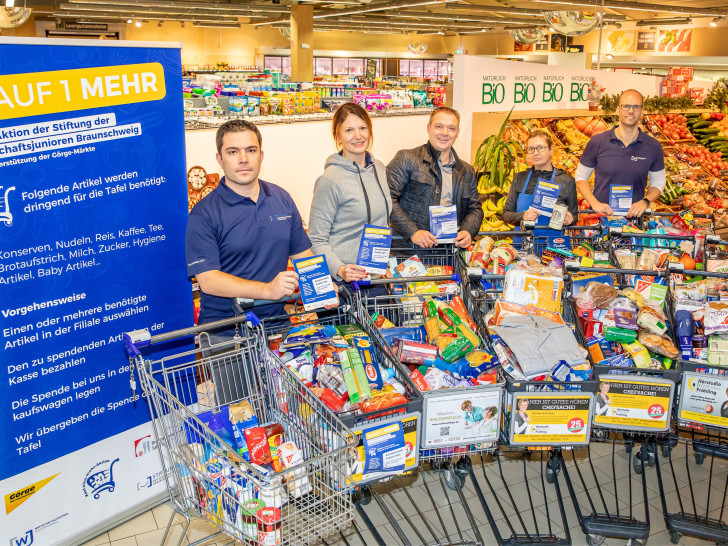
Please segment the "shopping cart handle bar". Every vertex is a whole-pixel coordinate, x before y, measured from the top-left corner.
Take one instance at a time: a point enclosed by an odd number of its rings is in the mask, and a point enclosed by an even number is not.
[[[594,267],[582,267],[582,266],[566,262],[565,267],[567,272],[601,273],[608,274],[619,274],[640,276],[664,277],[667,271],[639,270]]]
[[[643,233],[623,232],[622,228],[610,227],[609,232],[610,235],[615,235],[624,237],[654,239],[677,240],[685,240],[683,241],[695,240],[695,235],[689,235],[665,234]]]
[[[548,230],[556,232],[569,230],[572,231],[602,231],[602,226],[598,225],[592,226],[583,226],[579,225],[569,226],[563,226],[561,230],[555,230],[547,225],[537,225],[529,223],[524,222],[524,226],[529,229],[542,230]]]
[[[482,236],[511,237],[518,236],[527,237],[531,235],[529,231],[517,231],[487,231],[479,232],[478,235]]]
[[[353,290],[359,290],[364,287],[379,285],[404,284],[422,282],[433,282],[454,281],[458,283],[462,283],[461,277],[457,274],[453,274],[451,275],[428,276],[412,277],[403,277],[383,278],[354,281],[351,283]]]
[[[301,299],[300,293],[278,300],[261,300],[249,298],[235,298],[234,300],[241,310],[244,309],[248,309],[261,306],[275,304],[297,301]]]
[[[485,270],[480,268],[468,267],[467,272],[468,278],[474,280],[479,280],[483,279],[488,280],[505,280],[505,274],[495,274],[489,273]]]
[[[142,329],[129,332],[123,334],[125,352],[130,359],[140,355],[139,347],[145,346],[151,344],[151,336],[148,329]]]
[[[260,326],[261,322],[253,312],[248,312],[242,315],[207,323],[200,325],[163,333],[151,336],[146,340],[143,337],[144,334],[140,334],[143,338],[138,342],[134,342],[133,338],[130,338],[130,344],[137,349],[148,345],[161,343],[176,339],[198,334],[204,332],[223,329],[242,323],[248,322],[253,326]],[[134,334],[138,332],[145,332],[146,329],[124,334],[126,348],[126,337]]]
[[[690,269],[685,269],[682,263],[669,262],[667,266],[667,271],[672,274],[682,274],[694,276],[721,278],[725,279],[728,278],[728,273]]]

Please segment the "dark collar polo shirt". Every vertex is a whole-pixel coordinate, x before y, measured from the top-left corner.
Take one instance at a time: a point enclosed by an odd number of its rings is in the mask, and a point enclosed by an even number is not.
[[[217,188],[197,204],[190,213],[187,227],[185,247],[188,274],[190,278],[205,271],[218,270],[247,280],[270,282],[279,273],[286,270],[289,256],[298,254],[311,248],[311,243],[303,228],[301,216],[291,196],[279,186],[260,180],[260,192],[257,202],[237,194],[227,186],[224,176]],[[218,297],[202,293],[199,324],[206,323],[234,316],[231,299]],[[283,314],[283,304],[273,304],[254,308],[254,313],[260,318]]]
[[[581,164],[595,170],[594,196],[602,203],[609,203],[610,185],[628,185],[633,187],[632,198],[633,203],[638,202],[645,197],[645,192],[649,172],[658,172],[664,169],[664,156],[662,147],[657,140],[640,130],[637,139],[627,146],[617,137],[614,128],[592,137],[588,143],[580,160]]]

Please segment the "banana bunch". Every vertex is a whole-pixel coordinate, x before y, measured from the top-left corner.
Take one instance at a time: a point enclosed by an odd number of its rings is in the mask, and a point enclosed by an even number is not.
[[[512,225],[506,223],[498,217],[502,214],[506,200],[506,196],[503,196],[496,202],[488,200],[483,203],[482,206],[484,214],[484,219],[481,225],[480,231],[509,231],[513,229]]]
[[[490,200],[486,200],[482,205],[483,211],[486,218],[492,218],[502,213],[506,200],[506,196],[502,196],[496,203]]]
[[[481,225],[480,231],[509,231],[513,230],[514,226],[510,224],[505,223],[504,221],[497,218],[491,218],[485,217]]]

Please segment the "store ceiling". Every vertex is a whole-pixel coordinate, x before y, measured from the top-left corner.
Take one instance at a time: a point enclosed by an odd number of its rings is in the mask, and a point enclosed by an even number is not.
[[[318,31],[345,30],[379,33],[404,33],[464,35],[521,28],[548,27],[541,12],[545,10],[572,10],[601,11],[602,0],[525,0],[519,1],[497,0],[304,0],[298,3],[314,5],[314,29]],[[290,7],[294,2],[287,0],[230,0],[226,1],[190,0],[26,0],[36,13],[54,17],[58,20],[85,22],[125,22],[132,20],[189,22],[198,26],[239,27],[252,25],[256,28],[267,26],[283,29],[290,27]],[[713,19],[720,26],[728,26],[723,16],[728,15],[728,0],[662,0],[655,2],[632,0],[604,0],[604,18],[607,24],[636,23],[641,26],[692,24],[696,26],[707,26]]]

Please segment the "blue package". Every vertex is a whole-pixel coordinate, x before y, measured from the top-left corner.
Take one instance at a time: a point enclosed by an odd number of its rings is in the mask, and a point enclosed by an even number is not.
[[[571,236],[547,236],[547,247],[556,250],[562,250],[571,253],[572,247],[571,240]]]
[[[453,376],[459,379],[476,378],[481,374],[499,365],[500,363],[497,357],[483,350],[476,349],[472,351],[466,356],[450,365],[449,370]]]
[[[246,461],[250,462],[250,458],[247,445],[243,431],[246,429],[259,426],[259,422],[251,405],[248,400],[243,400],[237,403],[230,404],[229,409],[229,421],[233,430],[233,434],[236,444],[236,448],[238,452]]]
[[[437,239],[437,244],[450,243],[454,242],[457,235],[457,209],[455,205],[447,206],[429,206],[430,224],[430,231]]]
[[[380,369],[379,363],[369,338],[359,337],[354,337],[353,340],[354,345],[358,352],[362,362],[370,387],[381,390],[384,383]]]
[[[338,304],[339,300],[330,275],[326,259],[324,255],[315,256],[292,260],[293,265],[296,272],[299,276],[299,288],[305,311],[312,311],[330,305]]]
[[[405,339],[422,343],[426,342],[426,332],[423,325],[416,327],[401,327],[389,328],[380,330],[381,335],[389,346],[393,345],[396,338]]]
[[[633,363],[629,355],[625,354],[619,354],[599,362],[598,365],[610,366],[623,367],[634,367]]]

